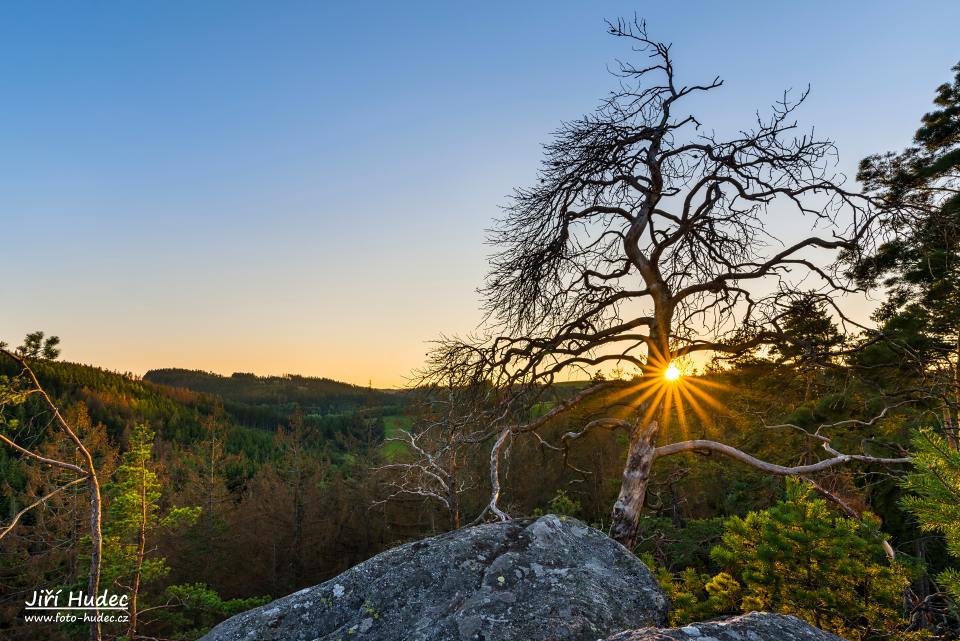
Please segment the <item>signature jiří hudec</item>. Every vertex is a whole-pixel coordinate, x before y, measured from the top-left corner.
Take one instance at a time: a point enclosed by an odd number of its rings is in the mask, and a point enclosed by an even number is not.
[[[100,609],[125,610],[129,603],[129,595],[110,594],[109,590],[104,590],[102,594],[92,595],[85,594],[82,590],[70,591],[64,594],[64,590],[40,589],[42,590],[34,590],[25,602],[26,609],[40,610],[71,609]],[[61,604],[61,597],[65,596],[65,602]]]

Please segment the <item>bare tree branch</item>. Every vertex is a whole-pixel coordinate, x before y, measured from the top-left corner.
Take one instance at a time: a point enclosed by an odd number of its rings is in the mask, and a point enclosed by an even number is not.
[[[657,447],[655,451],[655,458],[661,458],[685,452],[709,451],[718,453],[770,474],[781,476],[802,476],[826,470],[836,466],[856,462],[886,465],[908,464],[912,461],[911,457],[877,457],[865,455],[837,454],[813,464],[793,466],[784,466],[764,461],[731,446],[711,440],[695,439]]]
[[[7,526],[0,530],[0,540],[2,540],[17,524],[22,516],[31,510],[41,505],[54,496],[66,489],[74,485],[85,481],[85,478],[78,478],[58,487],[32,503],[18,512]]]
[[[0,356],[7,356],[21,367],[21,375],[26,377],[31,387],[21,394],[27,396],[35,395],[40,397],[54,418],[54,422],[76,448],[84,463],[83,467],[66,462],[48,458],[21,446],[5,435],[0,434],[0,441],[22,455],[45,464],[67,469],[81,475],[81,480],[87,483],[90,506],[89,524],[91,540],[91,558],[87,589],[89,595],[95,596],[99,590],[102,553],[102,505],[98,475],[92,454],[63,415],[41,384],[36,374],[23,355],[0,348]],[[94,608],[90,626],[90,641],[101,641],[101,631],[98,610]]]

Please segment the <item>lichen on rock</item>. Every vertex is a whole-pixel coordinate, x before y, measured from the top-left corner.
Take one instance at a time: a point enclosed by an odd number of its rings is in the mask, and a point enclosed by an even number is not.
[[[748,614],[692,624],[677,628],[647,628],[625,631],[608,637],[606,641],[843,641],[840,637],[817,628],[793,616],[762,612],[753,612]]]
[[[480,525],[394,548],[354,567],[335,578],[234,617],[215,627],[202,641],[601,641],[843,641],[794,617],[767,613],[754,613],[675,628],[662,628],[670,605],[654,577],[639,559],[606,535],[575,520],[548,515],[541,518]]]
[[[203,637],[203,641],[336,641],[340,639],[391,641],[545,641],[549,640],[594,641],[621,630],[663,624],[670,604],[653,576],[639,559],[602,533],[573,519],[548,515],[535,519],[493,523],[467,528],[389,550],[320,585],[300,591],[227,620]]]

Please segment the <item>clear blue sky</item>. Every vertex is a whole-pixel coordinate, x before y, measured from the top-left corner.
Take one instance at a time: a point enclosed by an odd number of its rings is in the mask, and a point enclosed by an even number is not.
[[[547,135],[561,121],[587,112],[612,85],[605,66],[630,52],[604,32],[604,17],[642,15],[656,38],[673,42],[680,80],[726,79],[701,112],[705,125],[721,128],[744,124],[788,87],[814,89],[802,119],[839,143],[843,168],[852,169],[863,154],[905,146],[937,87],[960,59],[959,2],[655,2],[512,2],[460,3],[234,2],[8,2],[0,6],[0,231],[3,265],[0,337],[12,342],[37,327],[62,336],[65,358],[138,373],[153,367],[184,366],[225,372],[304,373],[384,386],[399,384],[440,332],[467,332],[479,319],[475,289],[484,273],[483,231],[511,188],[531,182]]]

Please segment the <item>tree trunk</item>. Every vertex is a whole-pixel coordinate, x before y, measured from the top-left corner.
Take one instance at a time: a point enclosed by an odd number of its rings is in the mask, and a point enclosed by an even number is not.
[[[90,496],[91,559],[88,583],[88,593],[94,600],[93,620],[90,624],[90,641],[101,641],[101,628],[99,620],[99,611],[96,607],[96,598],[99,590],[102,549],[101,512],[101,499],[99,483],[96,473],[93,469],[91,464],[88,480]]]
[[[953,399],[953,408],[944,413],[949,417],[946,420],[945,432],[948,442],[954,450],[960,450],[960,439],[958,439],[958,430],[960,430],[960,333],[956,335],[955,350],[955,362],[952,367]]]
[[[461,525],[460,512],[459,489],[458,491],[459,462],[457,454],[457,445],[452,431],[449,438],[450,449],[451,455],[449,468],[450,470],[447,481],[448,499],[448,506],[450,514],[450,529],[455,530],[459,529]]]
[[[450,530],[458,530],[461,526],[459,497],[455,488],[451,487],[448,495],[449,511],[449,520]]]
[[[636,542],[639,521],[643,506],[651,469],[655,454],[655,443],[659,428],[659,421],[653,420],[643,429],[639,424],[635,425],[630,435],[630,443],[619,496],[613,507],[610,537],[632,550]]]
[[[141,460],[141,477],[140,494],[141,506],[140,522],[138,530],[136,565],[131,588],[129,618],[129,630],[128,635],[131,641],[135,639],[138,622],[138,597],[139,593],[146,546],[146,529],[148,514],[148,510],[146,490],[146,462]]]
[[[292,483],[293,497],[293,528],[291,544],[291,556],[290,560],[291,576],[290,588],[297,589],[301,587],[300,582],[303,575],[303,531],[305,512],[305,506],[304,493],[306,484],[303,454],[301,450],[301,445],[297,442],[294,454],[295,475]],[[296,438],[302,438],[302,434],[295,434]]]

